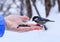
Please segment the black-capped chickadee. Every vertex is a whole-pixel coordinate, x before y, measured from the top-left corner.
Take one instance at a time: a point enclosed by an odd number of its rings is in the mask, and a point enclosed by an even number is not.
[[[47,27],[44,25],[48,22],[55,22],[48,19],[43,18],[38,16],[34,16],[32,19],[32,21],[35,21],[36,23],[44,26],[45,30],[47,30]]]

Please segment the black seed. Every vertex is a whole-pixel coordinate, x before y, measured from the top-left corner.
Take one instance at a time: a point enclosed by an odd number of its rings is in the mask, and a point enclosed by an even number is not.
[[[31,27],[28,25],[24,24],[20,24],[20,26],[19,24],[17,28],[22,27]]]

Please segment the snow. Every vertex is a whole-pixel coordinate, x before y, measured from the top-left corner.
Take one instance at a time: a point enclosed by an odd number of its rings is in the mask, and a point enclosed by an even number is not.
[[[60,32],[59,34],[60,30],[60,18],[59,20],[60,16],[60,12],[59,14],[58,10],[57,1],[55,7],[52,7],[51,12],[50,10],[50,14],[48,18],[48,19],[56,21],[52,23],[48,23],[45,25],[49,28],[48,29],[47,31],[42,30],[38,31],[32,31],[28,32],[20,33],[9,31],[5,31],[5,33],[3,37],[1,39],[0,37],[0,42],[60,42]],[[44,4],[43,6],[40,2],[36,3],[38,4],[38,9],[40,12],[41,16],[46,18],[45,15],[45,9]],[[37,15],[36,11],[35,10],[33,6],[33,13],[34,15],[33,16]]]

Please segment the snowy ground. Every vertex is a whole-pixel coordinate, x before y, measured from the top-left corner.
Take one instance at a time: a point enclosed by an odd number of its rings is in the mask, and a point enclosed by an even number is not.
[[[46,24],[48,28],[48,30],[46,31],[33,31],[22,33],[21,33],[14,32],[8,31],[7,30],[2,38],[0,38],[0,42],[60,42],[60,33],[59,35],[60,29],[60,18],[59,20],[60,16],[60,13],[58,12],[58,8],[56,3],[55,7],[52,8],[49,16],[48,19],[54,20],[56,22],[52,23],[48,23]],[[45,17],[45,12],[44,8],[45,8],[43,4],[42,6],[40,2],[40,5],[38,1],[37,5],[38,3],[38,8],[40,12],[40,15],[41,13],[42,17]],[[33,10],[33,13],[36,14],[35,10],[34,9],[33,7],[34,12]]]

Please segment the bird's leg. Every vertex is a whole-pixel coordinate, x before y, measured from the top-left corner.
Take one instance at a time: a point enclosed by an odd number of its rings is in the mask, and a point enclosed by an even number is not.
[[[46,25],[43,25],[45,30],[47,30],[47,29]]]

